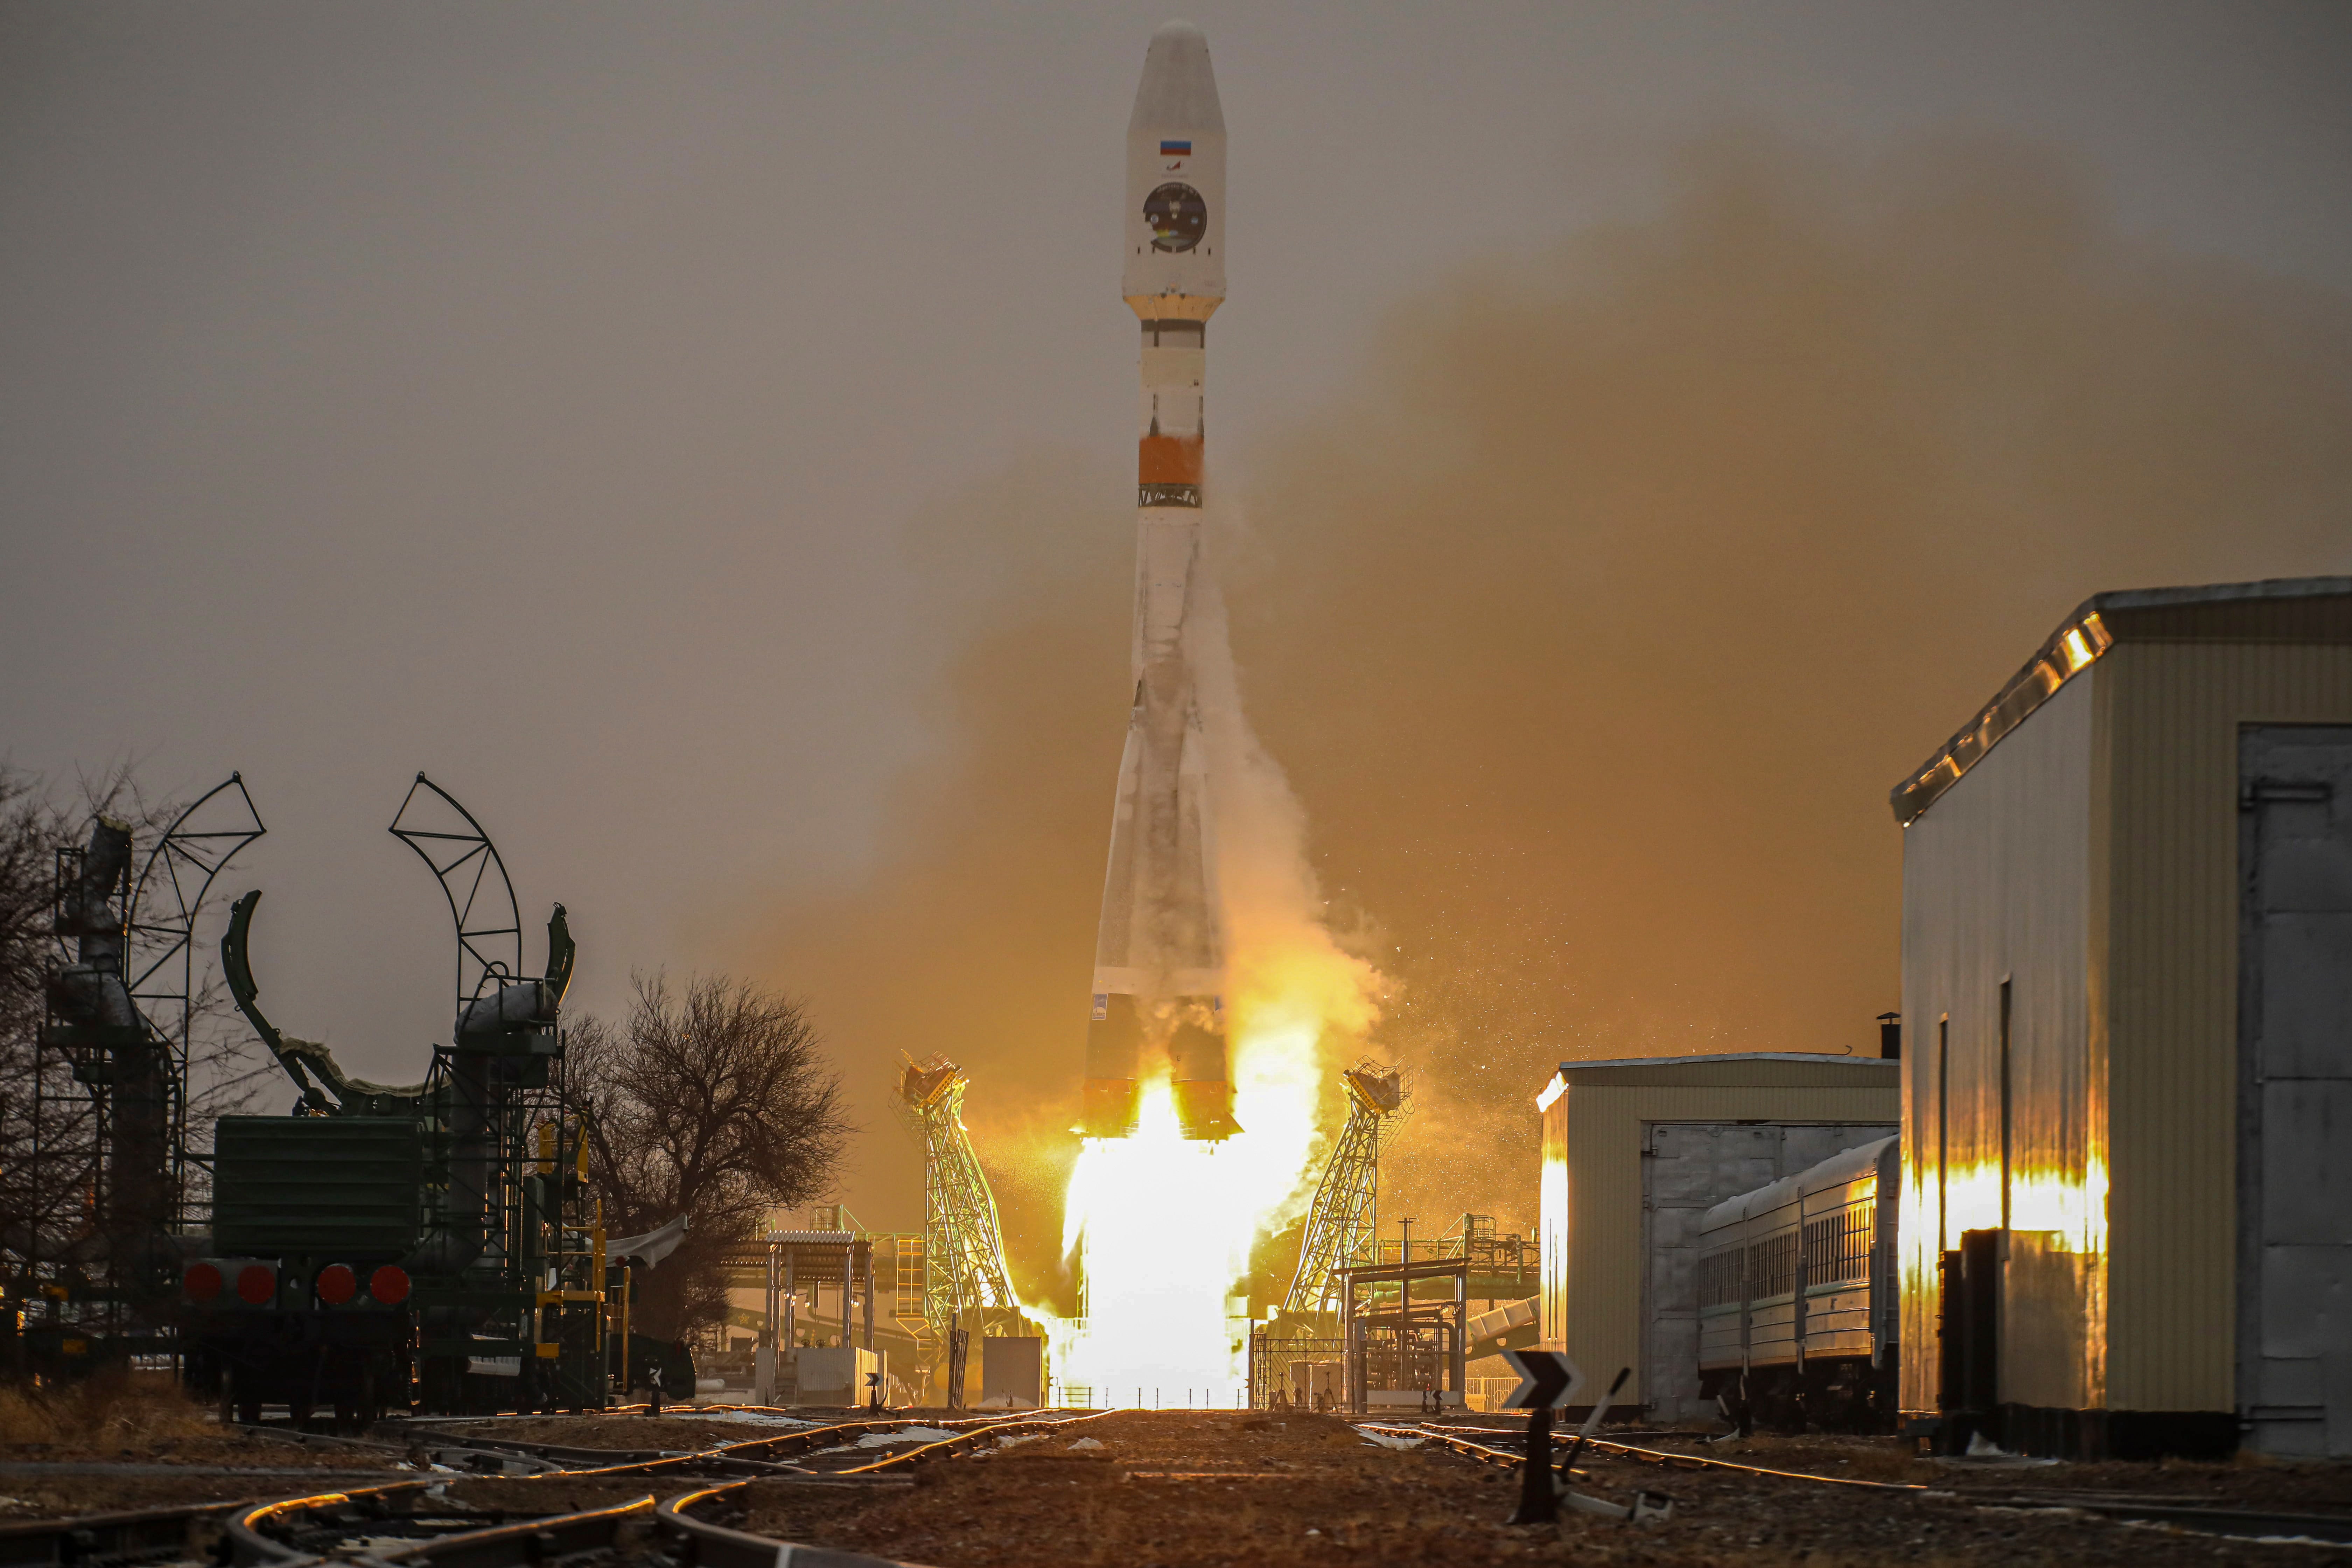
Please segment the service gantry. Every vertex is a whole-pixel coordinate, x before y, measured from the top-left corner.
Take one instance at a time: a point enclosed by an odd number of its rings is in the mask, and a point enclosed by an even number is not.
[[[943,1361],[950,1332],[1008,1328],[1019,1318],[1020,1308],[1009,1282],[1001,1225],[992,1189],[960,1117],[968,1079],[959,1067],[940,1055],[904,1062],[897,1109],[924,1151],[925,1218],[921,1259],[921,1342],[928,1371]]]
[[[1328,1158],[1309,1213],[1297,1270],[1284,1305],[1287,1312],[1314,1313],[1332,1311],[1342,1291],[1340,1269],[1374,1263],[1379,1156],[1404,1115],[1411,1091],[1402,1070],[1366,1060],[1340,1075],[1349,1100],[1349,1116]]]

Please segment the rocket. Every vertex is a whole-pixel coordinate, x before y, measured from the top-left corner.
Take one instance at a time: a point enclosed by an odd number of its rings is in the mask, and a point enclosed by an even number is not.
[[[1223,1015],[1224,959],[1215,879],[1213,822],[1205,744],[1188,626],[1199,601],[1206,323],[1224,297],[1225,133],[1205,39],[1196,26],[1171,21],[1151,37],[1128,133],[1123,295],[1141,325],[1135,614],[1131,647],[1133,696],[1118,784],[1092,988],[1081,1131],[1087,1137],[1123,1138],[1136,1131],[1141,1084],[1166,1070],[1183,1136],[1219,1141],[1235,1132]]]

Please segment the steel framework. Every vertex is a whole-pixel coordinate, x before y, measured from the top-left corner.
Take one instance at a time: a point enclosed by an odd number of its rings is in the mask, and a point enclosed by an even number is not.
[[[1000,1221],[992,1193],[960,1116],[968,1079],[955,1063],[936,1055],[921,1061],[905,1061],[899,1082],[898,1111],[923,1149],[925,1168],[925,1225],[920,1255],[922,1331],[919,1340],[929,1367],[939,1364],[953,1330],[986,1329],[1018,1316],[1020,1309],[1009,1282]]]
[[[470,813],[420,770],[389,828],[432,868],[449,905],[457,933],[456,999],[459,1013],[486,992],[519,977],[521,960],[520,918],[510,879],[495,845]]]
[[[31,1144],[26,1179],[29,1203],[20,1264],[27,1286],[47,1268],[63,1268],[73,1278],[47,1291],[53,1337],[89,1356],[89,1330],[112,1337],[135,1328],[153,1331],[152,1309],[174,1255],[163,1237],[185,1227],[191,1205],[189,1131],[191,1044],[202,1005],[193,931],[213,881],[233,855],[266,832],[239,773],[234,773],[179,813],[151,847],[133,879],[134,828],[101,816],[93,823],[89,844],[58,850],[52,917],[58,952],[46,977],[47,1008],[31,1072]],[[73,1086],[53,1083],[52,1058]],[[70,1297],[71,1322],[58,1309]]]
[[[276,1282],[253,1313],[191,1288],[176,1310],[191,1352],[190,1383],[240,1412],[284,1402],[299,1423],[315,1404],[363,1414],[384,1401],[442,1412],[604,1405],[609,1373],[612,1273],[579,1110],[567,1091],[562,1008],[577,953],[562,904],[551,909],[544,973],[524,973],[514,888],[494,844],[457,799],[419,773],[389,828],[433,870],[450,910],[458,951],[448,1045],[435,1045],[423,1083],[384,1086],[346,1075],[325,1045],[285,1035],[260,1008],[249,945],[259,890],[236,900],[219,951],[231,999],[300,1095],[291,1115],[225,1118],[215,1129],[212,1267],[257,1258]],[[343,1311],[362,1278],[379,1310]],[[323,1281],[339,1267],[346,1287],[339,1299]]]
[[[131,895],[129,930],[133,962],[128,988],[143,1018],[167,1055],[173,1094],[169,1131],[171,1222],[176,1229],[195,1220],[188,1167],[198,1166],[206,1177],[202,1200],[209,1203],[209,1159],[191,1149],[190,1107],[193,1035],[205,995],[196,972],[195,922],[210,887],[232,857],[267,832],[239,773],[236,773],[180,813],[151,852]]]
[[[1379,1156],[1405,1113],[1411,1089],[1402,1069],[1388,1068],[1366,1059],[1341,1075],[1349,1100],[1349,1115],[1328,1159],[1309,1213],[1299,1265],[1285,1303],[1286,1311],[1312,1313],[1330,1311],[1343,1291],[1340,1270],[1374,1262]]]

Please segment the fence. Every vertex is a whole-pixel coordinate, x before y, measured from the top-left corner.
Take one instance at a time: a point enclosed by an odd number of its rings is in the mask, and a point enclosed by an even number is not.
[[[1249,1348],[1249,1405],[1254,1408],[1269,1408],[1278,1388],[1288,1404],[1317,1408],[1344,1409],[1348,1401],[1344,1365],[1346,1341],[1337,1338],[1276,1337],[1253,1328]]]

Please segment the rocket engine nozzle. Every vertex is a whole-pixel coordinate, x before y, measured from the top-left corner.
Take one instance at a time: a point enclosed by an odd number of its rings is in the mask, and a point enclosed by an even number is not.
[[[1164,1058],[1179,1130],[1187,1141],[1220,1141],[1242,1131],[1234,1117],[1220,999],[1214,996],[1177,997],[1165,1008],[1175,1021],[1148,1020],[1136,997],[1123,993],[1098,994],[1088,1034],[1087,1060],[1079,1132],[1091,1138],[1126,1138],[1139,1131],[1143,1082],[1159,1075],[1143,1067],[1149,1058]],[[1147,1035],[1166,1031],[1165,1047],[1150,1043]]]

